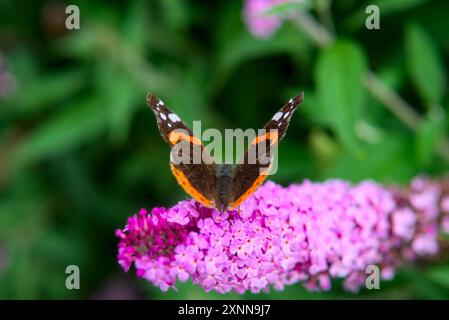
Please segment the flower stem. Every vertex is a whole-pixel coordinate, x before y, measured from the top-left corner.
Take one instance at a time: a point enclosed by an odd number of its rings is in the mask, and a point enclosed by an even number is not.
[[[305,32],[319,47],[324,48],[329,46],[335,41],[333,34],[330,32],[311,15],[307,11],[303,10],[298,10],[292,15],[294,23],[304,30]]]

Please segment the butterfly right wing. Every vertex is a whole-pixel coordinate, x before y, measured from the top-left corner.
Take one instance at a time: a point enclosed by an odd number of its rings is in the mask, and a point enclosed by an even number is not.
[[[157,121],[158,128],[162,137],[171,146],[170,157],[170,166],[173,174],[183,189],[197,201],[208,207],[214,207],[217,194],[217,188],[216,165],[202,143],[181,120],[178,115],[173,112],[158,98],[150,92],[147,96],[147,103],[155,114]]]
[[[268,175],[271,167],[272,157],[272,150],[286,134],[289,123],[294,112],[303,100],[303,92],[287,102],[267,123],[264,127],[265,132],[253,140],[249,146],[247,151],[237,165],[235,170],[233,182],[232,193],[234,200],[229,205],[230,209],[239,206],[245,200],[264,182]]]

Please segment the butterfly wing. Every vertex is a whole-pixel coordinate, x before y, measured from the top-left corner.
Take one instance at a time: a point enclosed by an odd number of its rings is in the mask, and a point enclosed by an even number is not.
[[[155,114],[157,121],[158,128],[162,137],[171,146],[170,159],[170,164],[171,170],[177,181],[185,191],[197,201],[208,207],[212,207],[215,205],[217,180],[216,173],[216,166],[211,157],[200,140],[194,136],[190,128],[185,125],[178,116],[173,112],[158,98],[150,92],[147,96],[147,103]]]
[[[288,127],[292,116],[294,112],[303,100],[303,92],[297,96],[289,100],[268,122],[264,127],[265,131],[262,135],[257,136],[250,144],[247,151],[237,165],[235,171],[232,189],[232,198],[235,200],[229,204],[230,209],[238,206],[260,186],[268,176],[271,164],[271,151],[276,144],[285,136]]]

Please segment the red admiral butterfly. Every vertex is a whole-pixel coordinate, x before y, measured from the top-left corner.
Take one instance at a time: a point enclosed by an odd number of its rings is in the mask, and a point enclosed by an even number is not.
[[[190,161],[179,163],[170,156],[170,166],[173,174],[183,189],[197,201],[208,207],[214,207],[221,211],[236,208],[261,185],[266,178],[270,167],[270,163],[266,164],[261,161],[260,156],[271,156],[271,150],[285,135],[291,118],[294,112],[303,100],[303,93],[289,100],[272,118],[264,127],[265,133],[256,137],[250,144],[245,154],[235,167],[229,164],[215,164],[202,143],[181,120],[178,115],[173,112],[158,98],[150,92],[147,96],[147,103],[155,114],[159,130],[164,140],[168,142],[173,151],[180,156],[183,156],[192,161],[197,154],[202,155],[200,162]],[[189,153],[182,155],[184,148],[175,148],[183,145],[189,147]],[[255,161],[248,161],[251,154],[256,155]]]

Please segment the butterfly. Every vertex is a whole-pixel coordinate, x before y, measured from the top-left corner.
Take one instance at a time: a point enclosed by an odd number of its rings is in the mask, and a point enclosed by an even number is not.
[[[251,142],[244,155],[236,165],[226,164],[216,164],[202,143],[182,121],[179,116],[172,111],[157,97],[151,93],[147,94],[147,103],[156,116],[158,128],[162,137],[171,146],[170,161],[170,168],[177,181],[187,194],[206,207],[215,208],[222,212],[228,209],[235,209],[251,195],[264,181],[268,175],[272,159],[261,161],[265,157],[271,157],[271,151],[285,135],[291,119],[294,112],[303,100],[305,94],[301,93],[288,101],[265,125],[263,133],[255,137]],[[176,161],[176,156],[189,161]]]

